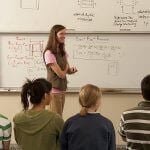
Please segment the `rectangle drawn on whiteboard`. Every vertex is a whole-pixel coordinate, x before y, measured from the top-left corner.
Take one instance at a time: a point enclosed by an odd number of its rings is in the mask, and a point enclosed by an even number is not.
[[[118,62],[112,62],[108,63],[108,75],[110,75],[114,76],[118,75],[118,70],[119,72],[118,68],[119,70],[119,66]]]
[[[39,0],[20,0],[20,7],[23,9],[29,9],[38,10],[39,8]]]
[[[81,8],[94,8],[95,4],[94,0],[78,0],[78,4],[79,4]]]

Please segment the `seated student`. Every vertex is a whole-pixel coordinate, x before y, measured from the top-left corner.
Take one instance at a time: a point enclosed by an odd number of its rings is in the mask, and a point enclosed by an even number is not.
[[[113,126],[110,120],[109,120],[100,114],[96,112],[101,104],[101,92],[99,88],[93,85],[90,84],[83,86],[79,94],[79,102],[82,108],[79,114],[77,114],[66,121],[62,132],[61,139],[61,150],[116,150],[115,141],[115,134]]]
[[[141,85],[141,87],[142,95],[145,100],[146,101],[141,101],[136,107],[129,109],[123,112],[121,116],[120,127],[120,128],[119,132],[123,140],[127,142],[127,146],[126,149],[129,150],[150,150],[150,75],[148,75],[142,80]]]
[[[47,110],[45,110],[45,106],[50,104],[50,96],[52,87],[51,83],[46,80],[42,78],[38,78],[40,79],[32,80],[34,81],[27,80],[27,82],[23,85],[21,95],[21,101],[23,105],[24,110],[17,114],[14,118],[14,128],[15,138],[18,145],[24,150],[59,150],[59,141],[60,135],[63,125],[63,121],[61,117],[55,113]],[[28,110],[29,106],[29,102],[30,103],[32,104],[32,108]]]
[[[10,143],[11,137],[11,133],[12,129],[11,122],[7,119],[9,118],[7,118],[1,114],[0,115],[0,150],[9,150]]]

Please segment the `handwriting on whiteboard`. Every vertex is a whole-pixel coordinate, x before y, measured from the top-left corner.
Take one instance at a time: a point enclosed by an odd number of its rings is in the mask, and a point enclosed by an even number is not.
[[[27,76],[30,77],[34,77],[43,76],[43,72],[46,73],[46,72],[43,60],[43,55],[42,55],[46,42],[45,37],[41,37],[43,38],[28,36],[30,37],[22,36],[16,36],[16,37],[8,39],[7,45],[8,47],[7,58],[6,56],[8,66],[10,66],[12,70],[13,69],[19,70],[22,68],[26,69]],[[105,61],[106,67],[109,69],[106,69],[108,75],[115,75],[119,74],[119,63],[121,59],[123,56],[123,51],[121,46],[110,41],[110,38],[105,37],[107,38],[102,37],[99,35],[94,35],[90,34],[92,35],[83,35],[75,36],[73,44],[71,47],[73,50],[73,57],[72,57],[75,61],[78,59],[86,60],[90,60]],[[66,46],[70,44],[66,40]]]
[[[122,49],[122,46],[111,41],[110,38],[104,37],[101,36],[96,34],[94,35],[90,34],[92,35],[85,35],[75,36],[75,41],[73,47],[73,52],[72,56],[75,61],[79,61],[77,60],[80,59],[80,61],[84,63],[84,61],[91,60],[98,61],[96,62],[102,61],[104,65],[106,73],[109,76],[117,76],[119,73],[120,62],[122,58],[123,56],[124,58],[124,53]]]
[[[40,40],[35,38],[25,37],[18,37],[18,36],[12,39],[8,40],[8,50],[7,59],[8,65],[15,69],[16,68],[23,68],[20,66],[25,66],[24,69],[26,69],[26,74],[27,72],[28,76],[32,76],[33,77],[37,75],[38,76],[40,76],[45,68],[43,61],[43,57],[42,55],[44,47],[44,40]]]
[[[101,38],[100,36],[87,36],[81,37],[77,36],[76,39],[76,44],[74,46],[74,56],[73,54],[74,59],[83,59],[98,60],[115,61],[116,61],[120,60],[123,54],[122,51],[121,46],[117,45],[110,44],[109,39],[105,38]]]
[[[94,10],[96,5],[95,0],[78,0],[77,6],[79,7],[78,10],[79,11],[74,11],[73,14],[73,19],[74,17],[76,21],[81,22],[93,22],[95,18],[96,15]]]
[[[120,8],[120,12],[117,12],[114,16],[114,23],[113,23],[115,27],[119,27],[121,29],[126,29],[130,30],[136,28],[148,28],[150,25],[150,11],[149,7],[146,7],[146,5],[143,9],[142,5],[143,1],[141,0],[117,0],[117,4],[119,4]]]

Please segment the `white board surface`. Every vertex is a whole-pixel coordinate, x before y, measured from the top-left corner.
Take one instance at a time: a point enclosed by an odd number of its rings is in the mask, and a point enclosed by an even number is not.
[[[150,0],[2,0],[0,7],[0,31],[11,32],[23,31],[26,32],[32,32],[36,31],[45,32],[49,31],[51,27],[55,24],[60,24],[65,25],[69,29],[75,29],[75,31],[102,31],[107,32],[112,31],[132,31],[136,32],[140,31],[141,32],[150,31]]]
[[[77,66],[78,72],[74,75],[68,75],[68,86],[71,88],[77,88],[89,83],[95,84],[103,88],[140,88],[140,82],[142,78],[146,75],[150,73],[149,69],[150,63],[150,58],[149,60],[150,52],[150,34],[67,34],[66,43],[66,50],[69,56],[69,60],[70,66]],[[48,34],[0,34],[0,87],[4,88],[7,87],[13,88],[14,87],[21,87],[26,77],[31,79],[39,77],[46,77],[46,70],[43,61],[42,57],[42,53],[45,47],[48,38]]]

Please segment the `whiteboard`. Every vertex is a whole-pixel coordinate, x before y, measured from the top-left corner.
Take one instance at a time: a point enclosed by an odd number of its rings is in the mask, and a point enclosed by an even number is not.
[[[136,31],[144,32],[146,31],[150,31],[150,0],[63,0],[6,0],[2,0],[0,7],[0,31],[10,32],[25,31],[23,32],[38,31],[45,32],[49,31],[51,27],[55,24],[60,24],[65,25],[69,29],[73,29],[76,31]]]
[[[74,75],[68,75],[68,88],[78,88],[88,83],[94,84],[100,87],[105,88],[140,88],[140,82],[142,78],[146,75],[150,73],[149,67],[150,65],[150,58],[149,60],[150,52],[150,34],[67,34],[66,41],[66,50],[69,56],[69,60],[70,66],[77,66],[78,72]],[[48,34],[0,34],[0,87],[4,88],[6,87],[15,88],[21,87],[25,80],[27,78],[31,79],[39,77],[46,77],[46,70],[43,62],[42,53],[45,47],[48,38]]]

